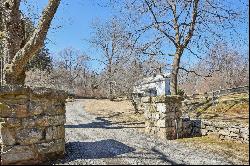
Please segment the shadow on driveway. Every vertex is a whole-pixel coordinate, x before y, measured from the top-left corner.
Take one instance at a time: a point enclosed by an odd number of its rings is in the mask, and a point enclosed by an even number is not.
[[[65,157],[57,162],[64,163],[65,163],[79,159],[83,160],[86,159],[95,159],[108,158],[112,158],[122,154],[129,153],[135,151],[135,149],[115,140],[111,139],[106,139],[108,140],[104,140],[92,142],[70,142],[66,143],[65,147],[66,151]]]
[[[110,129],[114,129],[131,128],[145,128],[143,127],[136,126],[131,127],[133,126],[130,127],[130,125],[139,125],[144,124],[144,122],[136,123],[125,123],[117,122],[115,123],[109,120],[107,120],[101,117],[94,118],[98,121],[94,122],[93,122],[85,124],[79,124],[69,125],[65,125],[65,128],[99,128]],[[117,125],[118,123],[118,126],[114,126],[112,125]]]

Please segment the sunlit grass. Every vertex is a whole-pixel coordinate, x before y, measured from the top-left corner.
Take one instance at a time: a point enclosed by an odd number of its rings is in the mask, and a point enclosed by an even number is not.
[[[210,136],[212,135],[208,136],[199,137],[187,138],[179,139],[176,141],[180,142],[185,143],[190,146],[195,146],[198,148],[206,149],[212,152],[220,154],[228,158],[230,162],[231,160],[232,162],[232,164],[248,164],[249,162],[249,144],[245,144],[232,141],[221,140],[214,136]],[[241,163],[237,163],[238,160]]]
[[[222,96],[217,100],[218,102],[213,103],[213,101],[209,101],[200,106],[191,114],[190,115],[196,116],[205,119],[212,119],[229,120],[232,122],[241,122],[245,124],[249,123],[249,94],[245,93],[241,93],[243,94],[234,94]]]

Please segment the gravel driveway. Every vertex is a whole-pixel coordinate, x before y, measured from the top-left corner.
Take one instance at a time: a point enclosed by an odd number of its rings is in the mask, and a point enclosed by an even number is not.
[[[55,164],[65,164],[69,165],[98,164],[106,165],[111,164],[111,165],[118,164],[141,164],[146,165],[151,164],[155,165],[160,164],[168,165],[183,164],[232,164],[224,158],[216,154],[213,154],[190,147],[184,145],[175,141],[163,141],[137,132],[135,129],[128,126],[123,126],[120,124],[116,124],[104,118],[95,116],[85,112],[84,109],[84,100],[77,100],[74,102],[68,103],[66,107],[67,112],[66,133],[66,153],[65,158],[55,162]]]

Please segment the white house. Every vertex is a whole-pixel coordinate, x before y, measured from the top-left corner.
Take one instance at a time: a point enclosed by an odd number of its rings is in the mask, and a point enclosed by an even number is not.
[[[134,87],[133,92],[134,94],[138,94],[141,96],[157,96],[166,95],[170,95],[170,74],[166,74],[164,75],[158,75],[150,77],[145,78],[141,80],[137,81]]]

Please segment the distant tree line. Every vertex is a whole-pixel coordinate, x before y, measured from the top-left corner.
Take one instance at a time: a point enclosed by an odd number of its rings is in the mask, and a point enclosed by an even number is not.
[[[249,55],[240,53],[231,48],[225,43],[219,43],[213,47],[207,55],[203,59],[196,63],[191,67],[190,67],[189,71],[199,71],[200,76],[193,72],[188,72],[182,71],[184,72],[179,73],[180,84],[180,88],[184,90],[186,94],[202,93],[222,89],[232,88],[235,87],[249,85]],[[209,77],[202,77],[208,73],[209,73]]]
[[[92,32],[91,36],[86,40],[99,56],[85,54],[73,48],[66,48],[54,56],[51,56],[50,52],[43,44],[51,21],[61,0],[50,0],[41,21],[45,21],[35,26],[31,19],[23,16],[19,9],[19,0],[14,3],[18,5],[9,6],[4,3],[0,4],[0,61],[0,71],[8,78],[7,82],[15,84],[24,84],[23,78],[26,72],[25,84],[32,86],[42,86],[64,90],[79,96],[91,97],[104,97],[112,99],[121,96],[130,96],[135,82],[145,77],[152,76],[152,73],[161,74],[168,72],[171,74],[171,95],[180,92],[188,94],[197,93],[249,84],[249,53],[240,52],[233,47],[233,40],[226,42],[228,38],[232,37],[236,40],[238,36],[237,29],[239,23],[245,23],[247,15],[245,10],[247,5],[234,7],[229,2],[210,0],[168,0],[164,1],[146,0],[110,0],[108,5],[113,6],[119,13],[106,20],[94,20],[91,26]],[[97,72],[88,64],[93,61],[102,66],[102,70]],[[16,15],[16,19],[11,14],[10,20],[3,19],[8,13],[9,7]],[[6,42],[8,38],[3,33],[13,33],[11,40]],[[12,60],[19,60],[19,53],[21,65],[12,64]],[[184,58],[196,59],[195,62],[186,63]],[[13,27],[9,26],[8,21],[18,21]],[[15,35],[11,28],[19,29]],[[11,70],[7,70],[6,65],[11,67]],[[11,48],[8,43],[14,43]],[[242,39],[247,43],[249,39]],[[36,41],[39,41],[37,45],[33,45]],[[54,10],[48,10],[51,6]],[[7,57],[11,53],[11,57]]]

